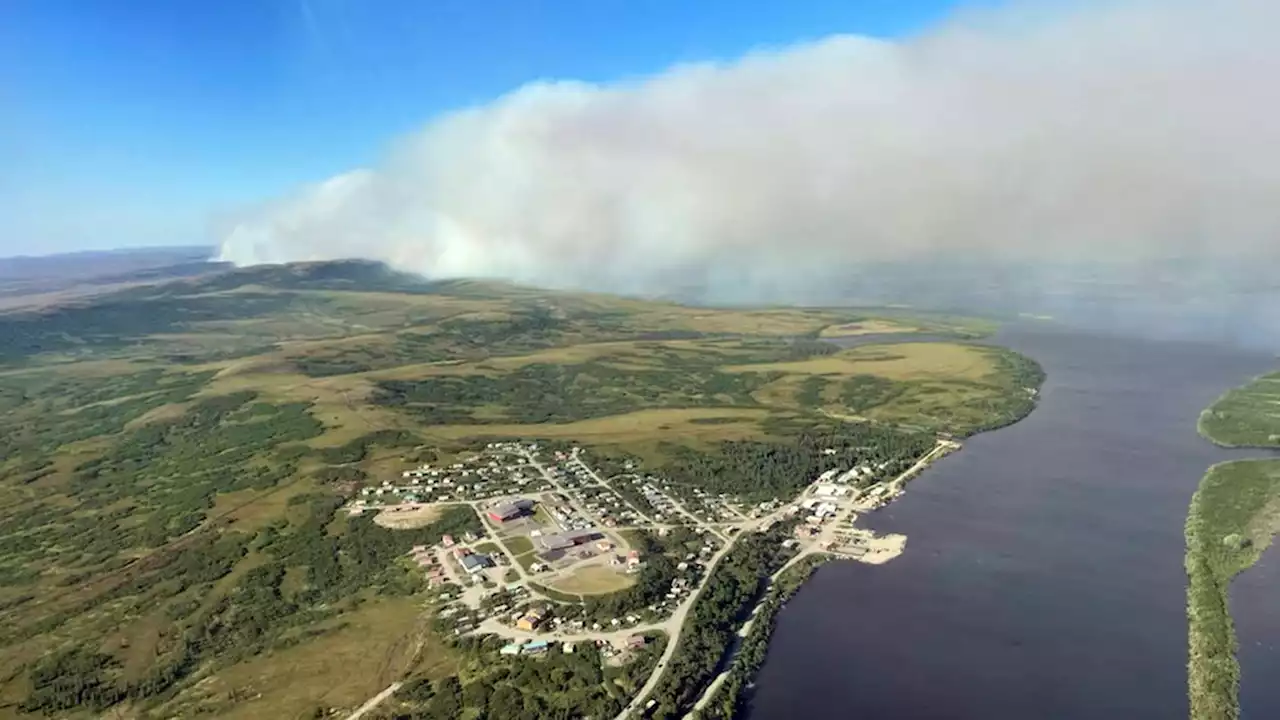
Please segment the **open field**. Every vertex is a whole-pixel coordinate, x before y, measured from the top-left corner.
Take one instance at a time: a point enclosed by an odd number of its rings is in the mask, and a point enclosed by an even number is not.
[[[514,556],[520,556],[533,551],[534,547],[532,541],[526,536],[521,535],[511,537],[503,538],[502,542]]]
[[[995,369],[984,348],[952,343],[904,343],[891,345],[861,347],[814,359],[779,363],[766,363],[730,366],[725,368],[727,372],[766,372],[775,371],[789,374],[853,376],[867,374],[898,380],[916,380],[937,378],[979,380],[987,376]]]
[[[663,409],[645,410],[568,423],[468,425],[452,425],[423,429],[423,436],[445,439],[492,436],[499,437],[537,437],[551,439],[570,439],[592,445],[628,445],[677,435],[688,441],[706,442],[754,437],[762,434],[758,423],[769,414],[763,409],[718,408],[714,409]]]
[[[869,420],[906,426],[964,434],[990,428],[993,416],[1012,419],[1025,413],[1033,399],[1024,392],[1039,385],[1038,369],[1023,368],[1024,363],[1014,354],[999,348],[951,343],[908,343],[891,345],[867,346],[800,361],[730,365],[723,370],[735,373],[772,373],[773,378],[751,394],[761,405],[798,411],[820,411],[828,417],[851,420]]]
[[[257,531],[285,515],[293,498],[315,491],[320,489],[314,484],[303,479],[280,487],[265,490],[249,489],[219,494],[209,515],[209,519],[223,522],[241,532]]]
[[[569,575],[548,584],[553,589],[568,594],[581,596],[604,594],[622,590],[634,584],[634,579],[609,567],[597,565],[590,565],[573,570]]]
[[[210,713],[229,718],[306,718],[316,708],[344,708],[357,706],[410,670],[444,676],[454,668],[446,648],[421,624],[421,608],[410,598],[377,599],[344,616],[342,623],[303,643],[245,662],[211,676],[188,696],[161,707],[173,717]]]
[[[856,336],[882,334],[918,332],[919,328],[904,324],[879,320],[868,320],[856,322],[829,326],[821,330],[820,337],[827,338],[852,337]]]
[[[488,555],[496,554],[501,552],[501,548],[496,544],[491,542],[487,542],[476,546],[474,549],[477,553]]]
[[[538,559],[532,551],[514,556],[516,561],[526,573],[530,572],[533,565],[537,563]]]
[[[429,282],[367,263],[313,263],[246,269],[159,286],[142,286],[34,314],[0,314],[0,711],[28,717],[188,716],[207,711],[243,717],[311,717],[318,707],[353,709],[411,668],[446,674],[458,658],[421,629],[422,571],[404,557],[412,547],[482,529],[470,507],[350,516],[341,507],[350,497],[422,462],[451,462],[490,438],[541,438],[637,458],[652,470],[715,493],[768,495],[793,490],[829,437],[858,438],[881,452],[933,441],[898,424],[962,431],[1025,413],[1031,375],[999,352],[962,345],[908,344],[840,352],[814,339],[827,327],[884,322],[934,331],[933,321],[833,309],[723,310],[467,281]],[[632,581],[609,570],[582,570],[556,584],[572,594],[612,593]],[[535,558],[528,538],[500,538],[526,568]],[[845,424],[840,415],[871,417],[887,425]]]
[[[396,512],[380,511],[374,518],[374,522],[383,527],[394,529],[406,529],[424,527],[430,525],[440,518],[440,510],[436,506],[416,509],[395,511]]]

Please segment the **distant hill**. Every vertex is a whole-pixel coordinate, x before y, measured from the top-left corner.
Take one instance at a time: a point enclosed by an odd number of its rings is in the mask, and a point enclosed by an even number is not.
[[[230,269],[219,267],[220,272],[184,282],[168,284],[156,290],[165,294],[189,294],[219,292],[252,286],[281,290],[320,290],[411,293],[434,292],[451,282],[433,282],[414,274],[396,271],[379,261],[349,260],[292,263],[283,265],[264,265]]]
[[[282,340],[341,336],[360,331],[410,327],[440,315],[437,305],[498,309],[548,302],[588,302],[589,296],[541,291],[502,283],[470,280],[429,280],[373,261],[345,260],[236,268],[202,261],[133,270],[127,275],[98,276],[128,283],[95,285],[93,291],[46,296],[45,301],[0,310],[0,365],[26,362],[35,357],[55,354],[67,359],[120,351],[141,345],[169,344],[192,333],[199,334],[218,348],[201,347],[201,358],[260,349]]]
[[[45,256],[0,258],[0,307],[27,307],[52,303],[68,298],[107,291],[140,283],[151,283],[179,278],[196,276],[230,268],[229,264],[209,261],[214,252],[211,247],[193,246],[188,247],[150,248],[80,252]]]

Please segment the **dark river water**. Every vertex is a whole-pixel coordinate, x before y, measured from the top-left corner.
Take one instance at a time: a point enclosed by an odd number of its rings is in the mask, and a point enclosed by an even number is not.
[[[1280,674],[1280,551],[1273,545],[1253,567],[1236,578],[1231,588],[1231,607],[1240,646],[1237,656],[1241,666],[1240,702],[1243,716],[1246,720],[1280,718],[1280,685],[1275,680]]]
[[[861,521],[877,530],[906,533],[907,553],[882,567],[842,561],[824,566],[783,611],[753,698],[751,719],[840,718],[1053,718],[1186,718],[1186,627],[1183,524],[1190,498],[1208,465],[1258,452],[1220,450],[1196,435],[1195,419],[1219,394],[1274,366],[1273,355],[1198,344],[1157,342],[1024,329],[1005,332],[996,341],[1037,359],[1048,373],[1038,409],[1020,424],[973,438],[910,484],[904,498]],[[1280,717],[1280,695],[1248,680],[1259,666],[1280,669],[1273,655],[1280,642],[1280,607],[1272,590],[1280,588],[1280,557],[1272,552],[1256,575],[1245,574],[1238,606],[1243,646],[1268,637],[1256,652],[1242,651],[1244,708],[1248,717]]]

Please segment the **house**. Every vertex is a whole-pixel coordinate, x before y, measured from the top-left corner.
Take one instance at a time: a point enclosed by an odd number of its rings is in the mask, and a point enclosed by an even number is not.
[[[524,646],[521,654],[526,655],[535,655],[545,653],[549,648],[548,642],[544,640],[530,642]]]
[[[474,574],[488,567],[492,566],[492,561],[487,555],[477,554],[469,554],[461,559],[461,564],[468,574]]]
[[[647,638],[644,636],[639,634],[630,636],[626,640],[626,646],[631,649],[643,648],[647,643]]]
[[[573,531],[542,535],[536,538],[535,543],[540,549],[549,551],[554,550],[562,550],[591,541],[600,537],[599,533],[589,530],[584,531]]]
[[[627,554],[626,562],[628,568],[638,567],[641,562],[639,551],[633,550]]]
[[[520,655],[522,646],[519,642],[506,645],[501,648],[500,653],[502,655]]]
[[[575,649],[575,643],[567,641],[563,643],[563,652],[566,654],[573,654]]]
[[[447,534],[442,536],[442,543],[445,548],[451,548],[455,543],[453,536]]]
[[[517,620],[516,625],[518,629],[531,632],[535,630],[541,624],[545,617],[545,610],[538,608],[531,608],[521,617]]]
[[[512,501],[498,503],[488,509],[486,514],[493,522],[501,524],[507,521],[521,517],[533,510],[534,504],[533,500],[517,499]]]
[[[810,526],[805,526],[797,526],[795,530],[795,534],[797,538],[810,538],[818,534],[818,530]]]

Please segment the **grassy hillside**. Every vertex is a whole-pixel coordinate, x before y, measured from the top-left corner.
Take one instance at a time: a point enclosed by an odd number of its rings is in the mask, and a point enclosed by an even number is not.
[[[1238,693],[1240,669],[1235,656],[1238,646],[1228,602],[1231,579],[1252,566],[1267,549],[1280,526],[1280,460],[1246,460],[1220,464],[1209,470],[1192,500],[1186,526],[1188,590],[1189,650],[1189,691],[1192,717],[1196,720],[1233,720],[1239,717]],[[1280,373],[1272,373],[1227,393],[1200,416],[1200,432],[1215,443],[1228,446],[1280,447]]]
[[[1040,371],[1032,362],[1007,351],[959,343],[874,346],[844,351],[816,339],[833,327],[891,321],[917,332],[981,333],[985,326],[961,320],[824,309],[716,309],[462,281],[430,282],[360,262],[256,268],[111,294],[75,305],[0,317],[0,717],[52,715],[307,717],[317,707],[354,707],[406,672],[447,675],[460,660],[427,633],[415,610],[419,576],[397,559],[410,546],[463,530],[476,520],[469,511],[448,512],[427,528],[394,531],[337,511],[347,495],[413,462],[449,458],[487,437],[535,437],[570,440],[608,452],[628,453],[688,483],[754,482],[752,458],[785,457],[802,433],[858,431],[881,442],[919,442],[920,430],[966,433],[1012,421],[1030,410]],[[740,492],[784,486],[797,478],[769,478]]]

